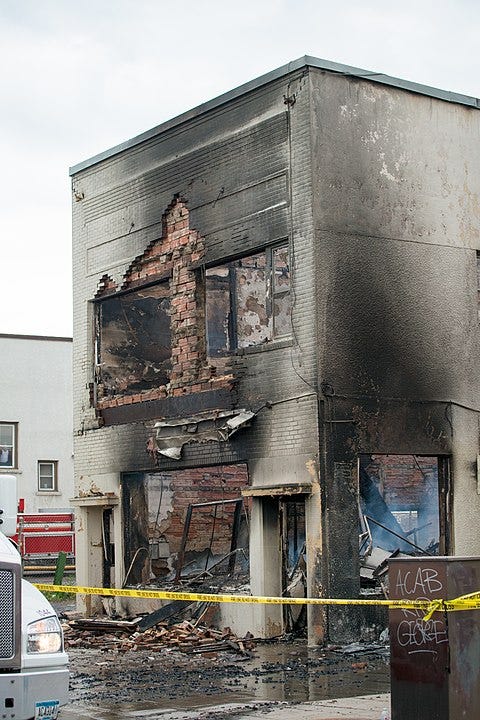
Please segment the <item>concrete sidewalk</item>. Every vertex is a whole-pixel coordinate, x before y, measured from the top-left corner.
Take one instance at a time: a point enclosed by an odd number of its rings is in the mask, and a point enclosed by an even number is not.
[[[258,702],[243,704],[235,703],[185,710],[136,711],[123,713],[121,719],[142,717],[151,720],[380,720],[383,708],[387,708],[390,713],[390,694],[379,694],[365,696],[298,703],[279,702],[281,703]],[[84,716],[98,720],[106,720],[106,716],[101,714]],[[70,720],[71,716],[65,711],[64,720]],[[118,716],[109,714],[109,720]],[[78,714],[75,720],[80,720]],[[81,720],[85,719],[81,714]]]
[[[379,694],[365,696],[298,703],[279,702],[275,703],[265,701],[246,703],[233,703],[211,706],[203,706],[192,709],[174,709],[170,708],[141,710],[121,708],[82,707],[77,704],[73,708],[70,704],[61,710],[60,720],[137,720],[141,717],[145,720],[380,720],[383,708],[390,709],[390,694]]]
[[[384,708],[390,713],[390,695],[364,695],[360,697],[344,698],[333,700],[320,700],[315,702],[301,703],[297,705],[287,705],[273,709],[267,713],[261,711],[246,715],[245,718],[260,718],[274,720],[296,720],[300,718],[307,720],[348,720],[379,720]]]
[[[269,709],[262,709],[237,715],[234,720],[251,720],[255,718],[266,720],[369,720],[380,720],[382,711],[385,707],[390,714],[390,694],[382,694],[347,698],[282,705]]]

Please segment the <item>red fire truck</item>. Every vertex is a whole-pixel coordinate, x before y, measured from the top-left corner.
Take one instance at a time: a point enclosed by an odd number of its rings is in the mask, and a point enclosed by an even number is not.
[[[13,538],[17,544],[23,561],[24,569],[28,570],[29,566],[38,566],[48,565],[55,562],[60,552],[67,553],[67,564],[74,565],[75,554],[74,514],[70,512],[53,512],[31,513],[19,512],[17,518],[17,535]]]

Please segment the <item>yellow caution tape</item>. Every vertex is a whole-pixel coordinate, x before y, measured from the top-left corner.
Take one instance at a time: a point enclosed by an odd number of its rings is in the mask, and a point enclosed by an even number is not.
[[[479,591],[465,595],[460,596],[452,600],[444,602],[446,611],[451,611],[474,610],[480,609],[480,591]]]
[[[425,622],[429,621],[435,612],[440,611],[445,609],[443,600],[434,600],[430,602],[428,610],[423,619]]]
[[[353,599],[300,598],[238,595],[230,594],[198,593],[155,590],[103,588],[33,583],[42,592],[72,593],[87,595],[99,595],[109,597],[131,597],[148,599],[171,600],[181,600],[193,602],[232,603],[267,604],[296,605],[345,606],[385,606],[389,608],[408,609],[413,609],[425,611],[424,620],[429,620],[435,612],[442,611],[480,609],[480,592],[447,601],[437,599],[433,600]]]
[[[254,596],[227,594],[199,593],[155,590],[103,588],[33,583],[40,591],[104,596],[109,597],[131,597],[147,599],[170,600],[181,600],[195,602],[238,603],[261,604],[302,605],[307,604],[325,606],[385,606],[389,608],[420,610],[425,611],[423,621],[429,621],[435,612],[446,612],[472,610],[480,610],[480,591],[461,596],[452,600],[434,599],[430,600],[384,599],[343,599],[321,598],[300,598],[265,596]]]

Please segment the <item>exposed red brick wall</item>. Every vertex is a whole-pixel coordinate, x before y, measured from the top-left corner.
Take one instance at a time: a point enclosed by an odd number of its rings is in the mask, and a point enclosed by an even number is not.
[[[233,377],[226,367],[218,377],[216,367],[207,363],[205,329],[204,300],[204,283],[195,269],[204,257],[205,251],[204,241],[196,230],[190,229],[189,212],[185,202],[176,196],[165,212],[162,220],[163,236],[150,243],[144,252],[133,261],[125,274],[121,290],[133,289],[154,281],[169,278],[170,302],[171,349],[172,366],[169,384],[137,393],[118,395],[114,397],[102,397],[102,392],[98,393],[97,407],[101,409],[152,400],[221,388],[232,389]],[[104,275],[100,280],[96,299],[111,295],[118,289],[109,275]]]
[[[241,497],[241,491],[248,486],[248,472],[245,465],[230,465],[217,467],[180,470],[161,474],[168,480],[172,494],[172,508],[168,513],[168,517],[163,519],[158,528],[160,534],[168,541],[170,553],[177,553],[180,548],[188,506],[191,504],[221,500],[229,500]],[[186,549],[187,553],[192,551],[201,552],[207,549],[210,545],[215,514],[215,507],[193,509],[192,516]],[[233,522],[234,504],[217,506],[216,512],[214,538],[212,545],[212,553],[216,555],[224,555],[229,552]],[[156,529],[151,527],[150,531],[153,535]]]
[[[118,289],[117,285],[113,279],[107,274],[104,274],[99,282],[97,292],[95,296],[97,298],[107,295],[115,293]]]
[[[405,455],[374,455],[370,464],[364,468],[372,478],[376,480],[379,490],[383,493],[385,500],[389,506],[408,506],[415,507],[425,502],[424,494],[436,490],[438,478],[438,469],[437,458],[433,457]]]

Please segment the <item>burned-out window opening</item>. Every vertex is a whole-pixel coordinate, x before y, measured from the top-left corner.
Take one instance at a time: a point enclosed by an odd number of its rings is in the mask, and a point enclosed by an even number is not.
[[[157,284],[101,299],[96,302],[96,333],[95,343],[97,384],[100,384],[104,395],[129,394],[168,384],[171,367],[171,346],[169,285],[166,281]]]
[[[242,500],[242,492],[248,485],[248,471],[243,464],[147,473],[125,473],[122,477],[122,492],[125,529],[125,568],[129,569],[128,584],[140,583],[148,576],[150,584],[168,585],[176,581],[187,582],[192,578],[204,577],[209,582],[233,577],[239,584],[248,581],[249,559],[249,500]]]
[[[263,344],[291,336],[291,293],[288,242],[269,247],[263,251],[206,270],[206,317],[208,354],[212,357],[226,355],[240,349]]]
[[[439,555],[448,552],[448,539],[446,532],[448,513],[448,479],[444,459],[434,456],[400,455],[361,455],[359,459],[359,501],[360,535],[359,547],[362,580],[374,582],[380,578],[382,568],[386,572],[386,561],[392,554],[421,555]]]
[[[288,248],[287,244],[272,249],[272,299],[273,329],[274,339],[291,335],[291,311],[290,274]]]
[[[231,353],[235,348],[234,331],[234,313],[232,313],[232,304],[235,296],[232,286],[232,274],[228,266],[220,266],[206,271],[206,316],[207,338],[207,351],[209,356],[223,355]]]

